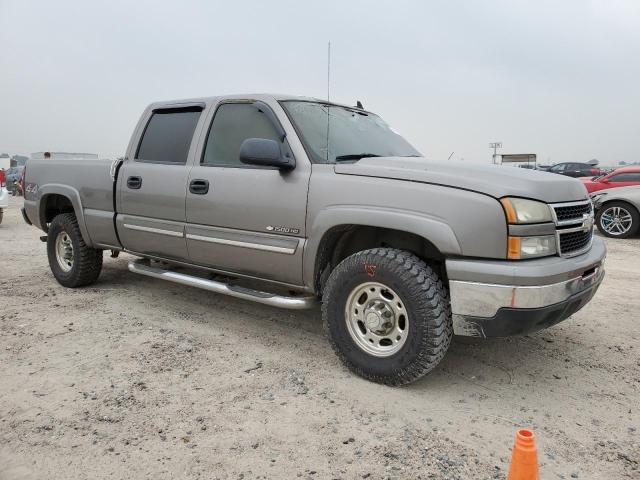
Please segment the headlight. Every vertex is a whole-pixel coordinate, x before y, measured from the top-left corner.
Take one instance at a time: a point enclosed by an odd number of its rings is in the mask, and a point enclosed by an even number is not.
[[[509,224],[524,224],[537,223],[552,222],[551,208],[545,203],[537,201],[519,198],[509,198],[507,197],[500,200],[508,220]]]
[[[590,198],[594,207],[594,210],[604,199],[604,198],[607,194],[607,192],[597,192],[590,195]]]
[[[524,237],[508,236],[508,259],[514,260],[531,258],[554,255],[556,252],[556,239],[554,235],[547,235],[543,236],[532,236]]]
[[[503,207],[509,224],[531,224],[552,222],[553,219],[550,206],[545,203],[537,201],[519,198],[507,197],[500,200]],[[542,236],[508,236],[508,245],[507,258],[515,260],[547,256],[556,254],[557,250],[555,235],[546,235]]]

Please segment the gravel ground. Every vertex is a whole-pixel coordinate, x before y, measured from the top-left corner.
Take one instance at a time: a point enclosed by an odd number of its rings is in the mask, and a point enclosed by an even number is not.
[[[324,337],[318,310],[301,313],[274,309],[128,273],[126,254],[117,259],[107,258],[98,284],[76,291],[59,286],[50,273],[40,231],[23,224],[14,198],[0,230],[0,479],[65,478],[171,478],[242,479],[417,478],[473,479],[505,478],[515,429],[531,427],[537,435],[542,478],[640,478],[640,294],[640,239],[608,241],[607,277],[592,303],[568,320],[549,330],[523,337],[453,344],[441,366],[424,379],[404,389],[380,386],[351,375],[337,360]]]

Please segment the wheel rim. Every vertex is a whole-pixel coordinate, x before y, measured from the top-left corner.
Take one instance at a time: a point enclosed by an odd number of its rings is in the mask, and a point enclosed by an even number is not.
[[[68,272],[72,269],[74,260],[74,251],[71,239],[67,233],[63,231],[61,231],[56,238],[55,249],[57,261],[60,267],[64,272]]]
[[[600,224],[604,231],[615,236],[626,234],[632,228],[632,217],[630,212],[624,208],[616,206],[607,208],[602,214],[600,220]]]
[[[409,318],[402,299],[391,289],[383,284],[375,282],[369,282],[356,286],[349,295],[346,303],[345,318],[349,333],[358,347],[369,354],[378,357],[386,357],[397,353],[403,346],[407,339],[409,327]]]

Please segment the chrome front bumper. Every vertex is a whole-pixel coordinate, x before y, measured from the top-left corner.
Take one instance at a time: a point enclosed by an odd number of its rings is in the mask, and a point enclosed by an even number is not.
[[[514,262],[486,262],[485,272],[478,265],[478,261],[469,261],[468,275],[464,273],[465,261],[458,261],[451,265],[449,282],[454,331],[455,335],[474,336],[504,336],[532,331],[552,325],[563,320],[584,306],[591,298],[604,278],[604,260],[606,251],[601,240],[596,239],[595,248],[579,257],[559,263],[557,259],[520,264],[514,270]],[[513,280],[508,283],[491,281],[496,278],[503,280],[509,277]],[[563,265],[567,271],[563,276],[559,270]],[[548,272],[547,280],[555,280],[547,282],[542,272]],[[481,281],[483,276],[490,281]],[[459,279],[466,276],[472,279]]]

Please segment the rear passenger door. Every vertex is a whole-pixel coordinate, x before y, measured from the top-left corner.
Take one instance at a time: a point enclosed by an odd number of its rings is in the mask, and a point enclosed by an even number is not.
[[[193,140],[204,105],[192,105],[180,107],[155,109],[150,114],[138,142],[129,153],[130,157],[125,161],[118,174],[118,186],[117,227],[121,242],[126,249],[139,253],[160,257],[181,260],[188,260],[184,230],[185,224],[185,199],[188,174],[188,159],[192,153]]]
[[[574,177],[588,176],[591,172],[591,168],[579,163],[573,163],[569,165],[567,171],[567,175]]]
[[[307,196],[311,167],[292,128],[285,118],[278,120],[274,110],[284,111],[276,104],[270,106],[263,102],[243,101],[226,101],[217,106],[204,137],[203,148],[190,174],[187,192],[187,244],[192,263],[208,266],[220,270],[296,285],[302,284],[302,258],[304,242]],[[262,138],[274,140],[280,143],[282,151],[296,159],[296,167],[288,172],[271,167],[258,167],[241,163],[239,159],[240,144],[247,138]],[[275,122],[290,133],[283,139],[275,126]]]

